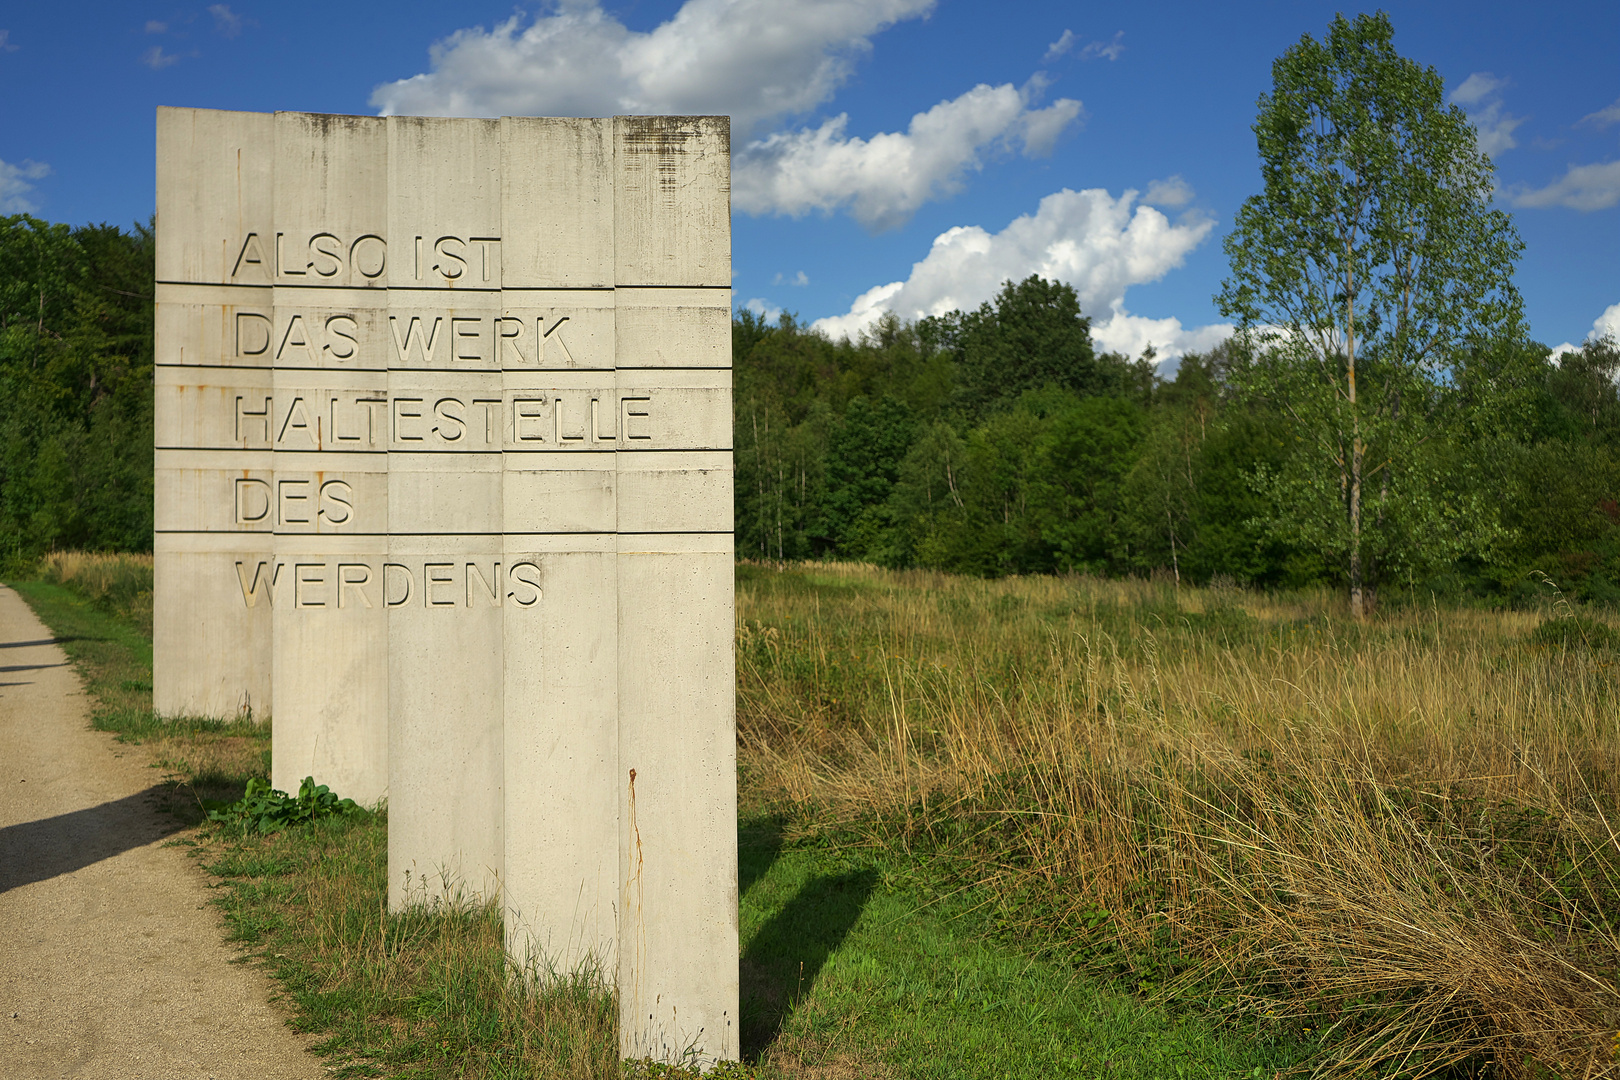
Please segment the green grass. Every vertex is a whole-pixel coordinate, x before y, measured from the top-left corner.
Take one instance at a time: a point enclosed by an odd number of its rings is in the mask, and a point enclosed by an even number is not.
[[[939,900],[913,865],[876,852],[845,847],[781,847],[779,834],[768,819],[742,828],[739,839],[744,988],[744,1034],[775,1075],[899,1076],[930,1080],[987,1080],[1071,1077],[1270,1077],[1308,1057],[1309,1045],[1272,1031],[1227,1030],[1197,1015],[1176,1015],[1031,956],[996,938],[968,894]]]
[[[239,799],[249,778],[268,778],[270,762],[270,725],[246,720],[223,721],[203,718],[158,718],[152,708],[152,647],[149,629],[149,608],[108,605],[104,591],[81,591],[72,579],[65,583],[33,579],[8,582],[28,603],[74,663],[92,699],[91,722],[94,729],[115,734],[121,743],[145,746],[168,791],[165,807],[187,824],[197,824],[211,807]]]
[[[778,822],[762,818],[739,828],[744,1047],[751,1066],[730,1075],[760,1077],[912,1077],[929,1080],[1077,1077],[1271,1076],[1308,1056],[1308,1045],[1262,1032],[1226,1029],[1193,1014],[1179,1016],[1027,955],[997,939],[967,897],[933,901],[916,868],[873,851],[783,842]],[[543,994],[516,994],[504,974],[499,916],[487,907],[452,913],[384,914],[386,821],[364,813],[273,835],[207,842],[200,853],[225,885],[219,898],[235,939],[275,973],[297,1013],[297,1028],[317,1035],[340,1076],[616,1077],[613,1004],[588,976]]]
[[[899,895],[945,898],[985,917],[949,931],[962,956],[985,940],[1132,997],[1119,1016],[1150,1017],[1144,1073],[1170,1070],[1154,1053],[1181,1040],[1191,1071],[1236,1076],[1293,1062],[1321,1076],[1618,1076],[1616,957],[1620,942],[1620,842],[1615,839],[1619,737],[1613,616],[1556,602],[1535,613],[1394,605],[1364,623],[1347,619],[1342,598],[1319,592],[1272,594],[1078,578],[979,580],[849,565],[741,566],[737,574],[741,803],[780,816],[790,831],[890,868]],[[993,1026],[1006,1062],[1038,1061],[1039,1024]],[[1225,1057],[1221,1034],[1273,1046],[1255,1059]],[[971,1033],[942,1065],[905,1067],[918,1076],[973,1058]],[[1075,1044],[1093,1039],[1073,1016],[1059,1026]],[[949,1009],[930,1004],[931,1025],[949,1026]],[[1026,1070],[1063,1075],[1060,1056]]]
[[[135,626],[97,607],[94,602],[70,586],[38,580],[15,580],[7,583],[25,599],[77,667],[97,705],[95,713],[98,719],[116,714],[130,718],[122,723],[133,723],[151,714],[152,689],[151,684],[152,648],[150,637]]]
[[[818,833],[755,810],[739,828],[742,1019],[747,1065],[727,1071],[733,1077],[853,1080],[868,1078],[1269,1077],[1308,1058],[1310,1045],[1277,1029],[1241,1030],[1193,1011],[1156,1006],[1035,953],[997,929],[973,891],[951,893],[925,855],[870,846],[857,834]],[[236,944],[277,978],[300,1030],[312,1034],[338,1076],[550,1078],[680,1075],[616,1061],[615,1006],[591,971],[542,993],[524,993],[508,978],[498,913],[488,908],[389,915],[386,911],[386,815],[360,812],[261,837],[225,828],[195,830],[183,839],[220,883],[216,896]],[[95,724],[149,750],[179,789],[225,797],[268,769],[269,730],[249,722],[160,721],[151,714],[150,641],[134,616],[60,582],[13,583],[60,638],[96,697]],[[812,592],[844,581],[805,581]],[[846,692],[835,678],[825,690]]]

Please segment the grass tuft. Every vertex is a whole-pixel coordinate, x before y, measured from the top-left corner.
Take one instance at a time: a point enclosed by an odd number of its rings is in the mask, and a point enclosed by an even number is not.
[[[1620,853],[1613,831],[1620,706],[1605,652],[1527,643],[1535,615],[1459,610],[1393,611],[1368,624],[1351,622],[1327,594],[1268,596],[1080,579],[969,580],[851,566],[739,568],[739,724],[747,803],[786,812],[800,834],[899,853],[928,868],[937,891],[971,894],[1007,939],[1160,1000],[1238,1022],[1269,1021],[1323,1042],[1318,1074],[1427,1076],[1455,1068],[1511,1077],[1615,1074]],[[1583,643],[1614,631],[1607,621],[1582,613]]]

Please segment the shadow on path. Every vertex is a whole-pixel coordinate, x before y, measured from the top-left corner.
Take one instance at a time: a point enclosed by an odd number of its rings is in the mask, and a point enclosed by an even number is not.
[[[67,642],[81,640],[75,636],[67,636],[63,637],[54,637],[45,639],[10,642],[0,642],[0,649],[28,647],[50,645],[57,645]]]
[[[876,885],[877,875],[871,868],[844,873],[818,875],[807,880],[796,895],[758,931],[740,961],[742,1040],[743,1060],[754,1060],[775,1041],[794,1006],[808,995],[828,957],[837,950],[859,918]]]
[[[0,673],[12,673],[30,671],[45,670],[69,666],[67,661],[59,663],[27,665],[0,666]]]
[[[153,804],[166,793],[166,787],[157,784],[139,793],[82,810],[0,828],[0,893],[72,872],[164,837],[174,830],[173,823],[155,811]]]

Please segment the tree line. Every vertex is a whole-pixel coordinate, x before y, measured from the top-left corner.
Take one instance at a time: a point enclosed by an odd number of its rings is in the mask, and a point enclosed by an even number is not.
[[[126,231],[107,224],[72,227],[18,215],[0,218],[0,565],[17,570],[45,551],[58,549],[151,550],[153,523],[153,230],[147,225]]]
[[[1133,359],[1097,350],[1071,287],[1031,276],[977,309],[905,324],[889,316],[858,341],[830,341],[785,314],[773,324],[743,310],[734,321],[737,551],[759,559],[845,559],[979,575],[1079,572],[1104,575],[1166,574],[1191,583],[1222,579],[1270,588],[1347,582],[1347,562],[1279,478],[1313,465],[1319,451],[1288,406],[1256,392],[1255,359],[1240,339],[1182,358],[1172,378],[1158,378],[1150,357]],[[1470,520],[1440,538],[1426,537],[1393,506],[1368,547],[1367,586],[1495,595],[1538,592],[1541,573],[1575,595],[1620,602],[1620,350],[1601,339],[1553,362],[1536,342],[1511,343],[1511,367],[1528,374],[1513,416],[1445,432],[1418,448],[1409,498],[1434,501]]]
[[[856,340],[832,341],[785,314],[772,323],[744,310],[733,321],[737,553],[761,559],[844,559],[978,575],[1046,573],[1150,574],[1278,587],[1334,582],[1362,615],[1380,593],[1544,595],[1548,582],[1587,600],[1620,603],[1620,350],[1606,337],[1556,359],[1528,337],[1512,273],[1522,247],[1507,215],[1493,207],[1493,168],[1437,73],[1397,54],[1387,16],[1336,17],[1321,41],[1306,35],[1276,61],[1254,125],[1262,179],[1225,242],[1231,270],[1216,301],[1238,330],[1218,349],[1182,357],[1172,376],[1160,377],[1152,353],[1132,358],[1099,350],[1072,286],[1034,276],[1010,282],[979,308],[904,322],[888,315]],[[20,215],[0,219],[0,559],[14,566],[53,548],[149,550],[152,534],[153,229],[57,225]]]
[[[1254,125],[1263,189],[1244,203],[1225,244],[1231,270],[1216,299],[1237,334],[1215,351],[1183,357],[1172,379],[1157,378],[1150,355],[1134,359],[1097,351],[1072,288],[1035,277],[1006,284],[993,302],[907,325],[888,318],[855,343],[832,344],[784,317],[773,327],[744,312],[733,328],[737,372],[737,526],[739,551],[763,558],[837,557],[980,574],[1047,572],[1152,573],[1283,587],[1330,581],[1345,588],[1353,614],[1363,616],[1381,590],[1501,594],[1545,592],[1548,581],[1587,599],[1620,600],[1620,471],[1615,341],[1595,340],[1556,361],[1528,337],[1512,273],[1522,248],[1509,216],[1493,206],[1493,166],[1435,70],[1398,55],[1387,15],[1335,18],[1321,41],[1306,35],[1276,61]]]
[[[1289,514],[1291,468],[1313,476],[1320,453],[1288,402],[1260,391],[1254,345],[1239,339],[1182,358],[1173,376],[1160,378],[1151,357],[1129,358],[1098,349],[1072,287],[1030,276],[976,309],[907,323],[888,317],[856,341],[832,341],[785,315],[773,323],[741,310],[734,321],[736,529],[739,556],[768,559],[849,559],[978,575],[1033,573],[1166,574],[1195,583],[1218,578],[1268,587],[1347,581],[1344,554]],[[68,227],[19,216],[0,219],[0,556],[14,567],[51,549],[150,550],[152,536],[152,235],[148,228]],[[1612,340],[1593,341],[1553,362],[1541,344],[1494,342],[1495,370],[1515,373],[1516,385],[1494,391],[1495,413],[1479,412],[1422,443],[1411,496],[1469,511],[1470,521],[1434,539],[1390,508],[1386,536],[1368,545],[1371,585],[1499,595],[1534,590],[1540,573],[1577,596],[1620,602],[1620,353]]]

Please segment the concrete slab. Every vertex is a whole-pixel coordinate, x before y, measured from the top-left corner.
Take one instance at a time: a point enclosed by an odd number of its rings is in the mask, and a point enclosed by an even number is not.
[[[230,114],[160,111],[157,698],[164,709],[220,713],[275,704],[274,783],[289,790],[306,774],[360,800],[389,799],[389,904],[501,899],[513,958],[540,976],[591,966],[620,982],[626,1054],[710,1060],[737,1054],[735,802],[732,634],[729,125],[715,116],[481,120]]]

